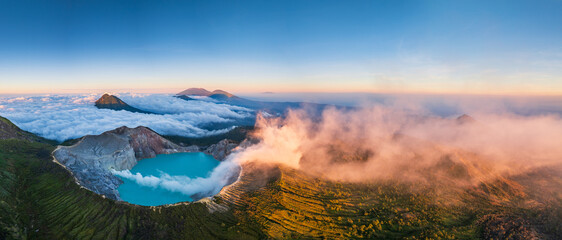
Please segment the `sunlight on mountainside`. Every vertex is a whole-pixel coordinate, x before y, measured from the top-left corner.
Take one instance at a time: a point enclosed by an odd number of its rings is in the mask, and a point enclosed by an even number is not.
[[[49,1],[0,1],[0,239],[479,239],[562,239],[562,15],[562,1],[445,1],[429,0],[407,1],[362,0],[346,1],[247,1],[155,1],[143,0]]]

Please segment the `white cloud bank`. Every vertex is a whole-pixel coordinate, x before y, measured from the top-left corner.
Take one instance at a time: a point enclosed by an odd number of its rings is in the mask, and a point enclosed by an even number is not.
[[[224,129],[212,131],[200,128],[201,125],[211,123],[226,123],[231,122],[235,124],[236,120],[251,117],[254,112],[245,108],[199,100],[187,101],[168,95],[147,95],[119,94],[119,97],[132,106],[141,109],[161,114],[150,114],[134,113],[126,111],[115,111],[107,109],[97,109],[94,105],[95,100],[99,98],[102,94],[88,94],[84,95],[49,95],[26,97],[0,97],[0,116],[7,118],[22,129],[39,135],[46,138],[61,141],[81,137],[85,135],[94,135],[123,126],[133,127],[146,126],[161,134],[168,135],[177,135],[191,137],[197,137],[221,133],[230,129]]]

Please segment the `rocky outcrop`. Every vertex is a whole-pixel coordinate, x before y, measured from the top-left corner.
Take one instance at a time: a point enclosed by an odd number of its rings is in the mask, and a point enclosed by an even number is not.
[[[539,235],[537,230],[527,221],[521,217],[497,214],[490,214],[481,218],[478,222],[482,229],[482,238],[485,239],[544,239],[544,237]]]
[[[227,139],[223,139],[223,140],[206,148],[203,152],[207,154],[211,155],[216,159],[220,161],[224,160],[232,151],[234,149],[239,145],[232,141]]]
[[[150,112],[144,111],[133,107],[129,105],[117,97],[112,95],[106,94],[105,94],[95,102],[95,106],[100,109],[122,110],[139,113],[152,113]]]
[[[85,136],[77,144],[70,146],[59,146],[53,153],[56,161],[63,165],[73,173],[77,181],[84,187],[113,199],[119,200],[119,194],[116,189],[122,183],[121,179],[111,173],[111,170],[123,170],[130,169],[135,166],[138,160],[155,157],[158,154],[164,154],[193,151],[199,149],[181,147],[167,140],[148,128],[144,127],[138,127],[133,129],[126,127],[121,127],[114,130],[105,132],[99,135],[93,136]]]

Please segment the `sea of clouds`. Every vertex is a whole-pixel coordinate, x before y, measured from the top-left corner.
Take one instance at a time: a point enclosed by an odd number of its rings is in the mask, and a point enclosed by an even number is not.
[[[253,111],[242,107],[218,103],[207,99],[200,99],[187,101],[177,98],[172,95],[160,94],[114,94],[133,107],[158,114],[133,113],[126,111],[117,111],[106,109],[97,109],[93,103],[103,94],[57,95],[27,96],[0,96],[0,116],[7,118],[22,129],[46,138],[61,141],[77,138],[87,135],[94,135],[123,126],[133,127],[142,126],[148,127],[163,135],[176,135],[190,137],[198,137],[222,133],[232,128],[206,130],[202,125],[212,123],[231,123],[235,126],[237,121],[254,116]]]

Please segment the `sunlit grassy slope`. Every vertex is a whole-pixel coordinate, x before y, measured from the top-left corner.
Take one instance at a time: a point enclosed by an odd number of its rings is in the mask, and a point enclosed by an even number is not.
[[[494,181],[448,195],[444,195],[432,187],[422,187],[390,182],[372,182],[368,184],[347,184],[318,179],[295,170],[273,167],[265,173],[248,166],[243,173],[242,181],[224,190],[212,203],[214,211],[209,211],[207,203],[197,203],[164,207],[149,207],[135,206],[106,199],[78,186],[70,174],[51,160],[52,145],[16,140],[0,140],[0,239],[246,239],[266,238],[299,239],[323,238],[332,239],[375,238],[400,239],[445,239],[502,238],[524,239],[537,236],[543,238],[560,239],[562,230],[561,193],[545,191],[559,188],[562,184],[560,176],[555,170],[538,172]]]
[[[346,184],[321,180],[306,175],[301,172],[283,168],[278,172],[279,176],[269,181],[264,188],[250,192],[243,190],[258,178],[254,173],[246,177],[247,181],[226,189],[223,199],[239,206],[235,212],[244,226],[260,226],[268,237],[291,239],[309,238],[332,239],[366,238],[373,239],[471,239],[477,238],[512,239],[530,239],[534,237],[560,239],[562,231],[562,209],[559,195],[547,201],[531,196],[531,185],[523,186],[510,180],[502,179],[465,190],[446,193],[433,187],[421,187],[388,181],[365,184]],[[554,174],[543,179],[558,180],[558,188],[562,185],[560,175]]]
[[[240,203],[241,209],[236,212],[247,226],[257,225],[262,226],[267,235],[276,238],[351,238],[407,238],[411,239],[440,238],[476,238],[480,232],[475,222],[477,216],[464,206],[438,204],[434,196],[429,189],[421,189],[413,190],[410,186],[384,182],[368,184],[345,184],[325,181],[321,181],[293,170],[283,169],[278,179],[269,183],[265,189],[245,194]]]

